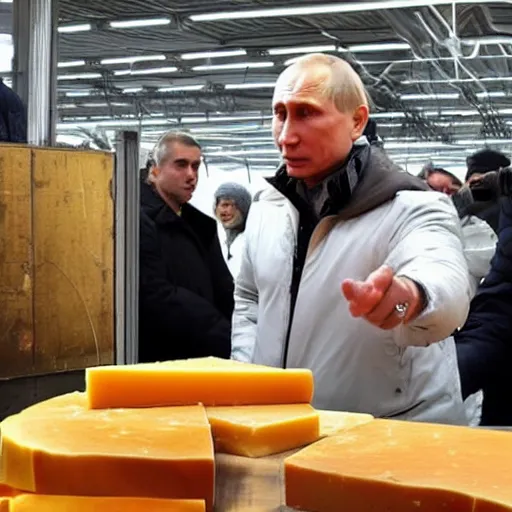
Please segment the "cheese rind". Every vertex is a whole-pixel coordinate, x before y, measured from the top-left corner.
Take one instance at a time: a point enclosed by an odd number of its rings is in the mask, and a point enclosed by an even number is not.
[[[452,512],[503,512],[512,510],[512,473],[510,459],[512,451],[512,434],[480,429],[384,420],[375,420],[341,434],[326,438],[285,459],[286,502],[288,506],[316,512],[337,512],[341,510],[353,510],[359,512],[373,512],[377,510],[437,512],[445,510]]]
[[[131,365],[94,367],[86,369],[86,386],[89,407],[94,409],[128,407],[145,407],[187,405],[200,403],[207,406],[262,405],[310,403],[313,395],[313,376],[311,370],[274,368],[212,358],[203,358],[169,362]]]
[[[205,500],[208,508],[212,508],[214,491],[214,458],[210,427],[203,406],[142,409],[89,410],[78,404],[74,405],[69,397],[60,397],[6,419],[1,423],[3,476],[6,484],[22,490],[42,494],[89,496],[129,496],[155,498]],[[62,409],[55,403],[61,401]]]
[[[234,407],[208,407],[206,411],[212,430],[216,452],[225,453],[249,457],[262,457],[282,452],[303,446],[315,441],[319,438],[319,414],[308,404],[297,404],[293,405],[246,406]]]
[[[11,499],[10,503],[9,512],[133,512],[205,512],[205,506],[204,501],[196,500],[169,500],[144,498],[110,497],[104,498],[42,495],[32,495],[24,494]]]

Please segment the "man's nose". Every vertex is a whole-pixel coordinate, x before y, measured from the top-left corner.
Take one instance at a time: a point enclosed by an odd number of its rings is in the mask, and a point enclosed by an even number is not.
[[[280,133],[278,137],[278,145],[295,145],[299,142],[299,138],[297,132],[295,123],[288,117],[283,123],[281,129]]]

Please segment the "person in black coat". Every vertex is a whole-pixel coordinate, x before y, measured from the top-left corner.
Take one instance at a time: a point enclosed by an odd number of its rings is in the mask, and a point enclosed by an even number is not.
[[[486,148],[475,153],[467,157],[467,165],[466,182],[470,185],[479,180],[486,174],[501,168],[508,168],[511,164],[510,159],[501,152]],[[469,213],[475,215],[488,223],[495,232],[498,233],[498,229],[500,213],[500,202],[493,198],[487,201],[477,201]]]
[[[19,96],[3,82],[0,77],[0,142],[27,143],[27,118],[25,106]]]
[[[463,328],[455,336],[463,398],[483,389],[484,394],[481,425],[512,426],[512,169],[503,169],[498,172],[489,173],[472,184],[472,192],[477,200],[486,200],[502,195],[497,249],[491,264],[491,269],[472,302],[468,318]]]
[[[155,149],[147,180],[141,184],[139,324],[139,361],[146,362],[213,356],[229,358],[231,350],[231,318],[233,310],[233,280],[223,258],[217,233],[216,221],[188,204],[197,185],[201,154],[200,145],[190,136],[183,133],[168,133],[161,138]]]

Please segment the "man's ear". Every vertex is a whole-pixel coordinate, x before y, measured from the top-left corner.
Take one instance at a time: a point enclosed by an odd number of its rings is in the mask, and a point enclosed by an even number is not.
[[[353,119],[353,124],[351,136],[352,140],[354,141],[362,136],[367,123],[369,118],[369,109],[367,105],[361,105],[354,110]]]

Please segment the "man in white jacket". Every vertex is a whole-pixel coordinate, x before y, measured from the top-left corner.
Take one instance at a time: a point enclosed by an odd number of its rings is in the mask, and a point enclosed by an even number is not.
[[[354,144],[364,131],[369,112],[367,95],[359,77],[345,61],[332,56],[315,54],[302,57],[282,73],[276,84],[273,101],[273,135],[284,162],[251,209],[246,230],[246,243],[235,291],[235,310],[233,319],[232,358],[271,366],[312,368],[315,378],[314,405],[319,408],[371,413],[379,417],[455,423],[467,423],[462,403],[453,339],[446,339],[465,320],[469,305],[469,278],[456,211],[448,196],[429,191],[422,181],[399,170],[378,147]]]

